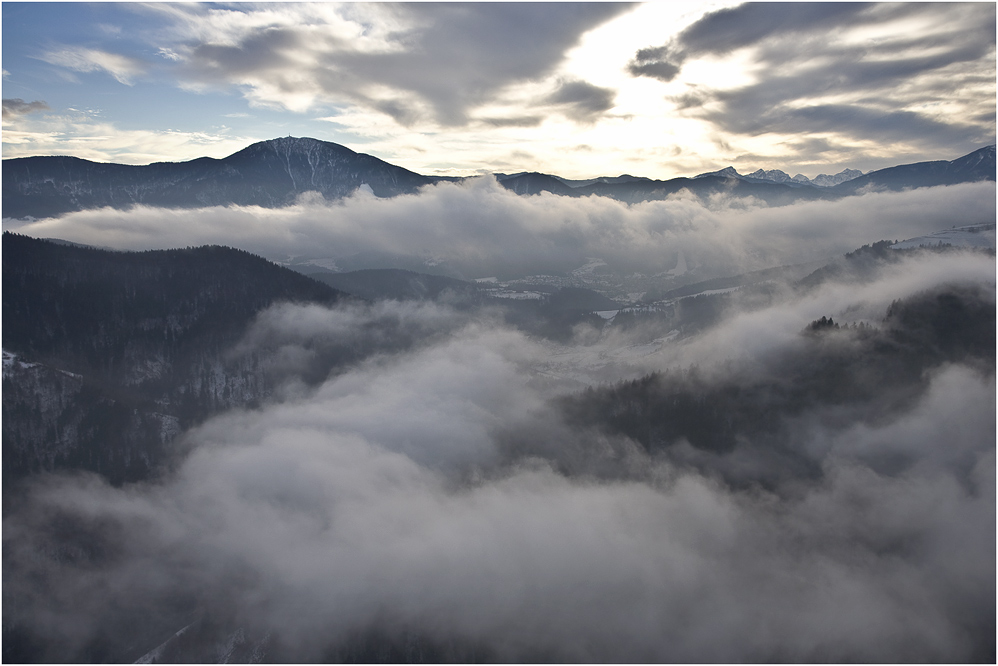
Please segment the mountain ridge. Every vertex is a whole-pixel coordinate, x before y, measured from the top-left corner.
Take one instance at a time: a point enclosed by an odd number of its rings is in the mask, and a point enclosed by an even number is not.
[[[438,181],[337,144],[308,138],[285,137],[256,143],[223,159],[204,157],[185,162],[160,162],[147,165],[126,165],[91,162],[80,158],[60,156],[15,158],[3,161],[3,213],[5,217],[49,217],[71,211],[105,207],[121,208],[139,204],[176,208],[206,207],[220,205],[257,205],[265,207],[279,207],[292,204],[302,192],[317,191],[329,199],[343,198],[366,184],[376,196],[388,197],[415,192],[419,187]]]
[[[253,144],[222,159],[203,157],[183,162],[157,162],[146,165],[99,163],[72,156],[39,156],[3,159],[3,217],[17,219],[54,217],[69,212],[106,207],[122,209],[137,205],[173,208],[249,205],[273,208],[291,205],[305,192],[317,192],[328,200],[338,200],[366,187],[374,196],[384,198],[414,193],[428,184],[464,179],[422,175],[338,144],[307,137],[281,137]],[[751,196],[772,205],[786,205],[795,201],[848,196],[870,190],[892,190],[995,179],[995,145],[990,145],[951,161],[941,160],[900,165],[863,174],[847,169],[834,176],[821,175],[812,181],[799,174],[791,179],[784,171],[760,169],[746,176],[729,167],[713,172],[662,181],[627,175],[571,181],[555,175],[533,172],[493,175],[503,187],[523,196],[545,192],[562,196],[605,196],[629,203],[661,199],[685,189],[702,198],[719,194]]]

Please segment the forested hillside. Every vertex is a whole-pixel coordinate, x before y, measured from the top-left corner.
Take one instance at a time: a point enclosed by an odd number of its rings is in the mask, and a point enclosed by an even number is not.
[[[5,232],[3,239],[3,348],[5,352],[3,398],[3,474],[6,481],[34,471],[68,468],[94,470],[117,482],[144,478],[156,466],[170,437],[223,408],[252,404],[269,391],[252,358],[227,358],[222,354],[237,342],[259,311],[281,301],[333,303],[343,293],[246,252],[218,246],[132,253],[65,245]]]
[[[753,371],[730,372],[721,379],[696,367],[649,375],[636,380],[594,388],[560,400],[567,420],[633,439],[653,454],[680,447],[671,454],[698,467],[726,469],[725,481],[736,486],[747,483],[772,484],[786,475],[819,474],[812,452],[798,447],[801,414],[817,415],[834,425],[848,414],[854,422],[875,424],[911,408],[928,388],[933,372],[950,363],[974,367],[986,375],[995,372],[995,295],[975,286],[947,285],[892,303],[879,326],[863,325],[841,326],[825,316],[802,329],[798,344],[765,361]],[[749,450],[757,462],[748,467],[733,461],[746,459]],[[880,463],[901,466],[910,461],[899,459]],[[716,456],[727,455],[731,463],[725,467]]]

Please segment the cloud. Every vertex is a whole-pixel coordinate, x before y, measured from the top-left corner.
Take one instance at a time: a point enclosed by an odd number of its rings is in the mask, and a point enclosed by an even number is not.
[[[722,9],[705,15],[682,31],[666,45],[640,49],[627,68],[633,76],[646,76],[668,82],[674,79],[687,59],[706,55],[726,55],[737,49],[756,45],[769,39],[812,34],[816,32],[828,33],[865,23],[863,13],[869,10],[869,6],[862,3],[747,3],[735,7]]]
[[[814,175],[849,168],[877,169],[904,161],[950,158],[994,142],[993,38],[984,29],[992,10],[983,4],[842,6],[787,3],[774,9],[759,2],[702,17],[702,10],[680,12],[648,5],[594,4],[333,4],[191,5],[156,3],[109,10],[106,23],[127,26],[112,45],[79,38],[65,48],[44,48],[66,60],[57,68],[67,76],[82,77],[71,67],[114,72],[122,81],[179,85],[183,94],[223,92],[212,99],[265,110],[270,119],[286,111],[297,135],[320,131],[313,117],[334,118],[338,124],[323,126],[328,139],[363,144],[365,150],[416,171],[453,175],[503,170],[500,144],[532,145],[538,162],[511,166],[581,179],[604,175],[606,164],[631,164],[613,169],[658,178],[711,171],[730,164]],[[672,158],[645,139],[657,132],[684,149],[681,159]],[[828,142],[839,149],[819,154],[792,148],[803,139]],[[56,154],[59,135],[35,136],[39,154]],[[97,57],[90,51],[131,57],[141,71]],[[594,155],[566,157],[566,145],[593,144]],[[185,150],[165,159],[191,159],[201,154]],[[408,130],[404,147],[397,142],[400,124]],[[561,88],[569,82],[583,82],[596,88]],[[117,112],[110,102],[102,108],[109,119]],[[97,23],[82,31],[101,37]],[[790,127],[805,134],[788,136]]]
[[[772,208],[718,196],[709,206],[682,194],[669,199],[630,205],[600,197],[516,196],[487,176],[462,183],[439,183],[416,194],[384,200],[358,193],[342,202],[329,203],[312,198],[285,209],[234,207],[193,210],[137,209],[86,211],[26,224],[7,221],[4,226],[37,237],[52,237],[120,249],[142,249],[237,243],[240,248],[280,261],[289,257],[342,259],[366,252],[403,255],[441,264],[468,278],[505,274],[521,275],[573,270],[586,263],[588,257],[599,257],[618,270],[653,274],[673,268],[677,250],[706,277],[834,257],[876,240],[910,238],[940,230],[947,220],[960,219],[962,224],[990,224],[995,218],[994,183],[984,183],[876,194]]]
[[[353,362],[379,354],[393,353],[431,343],[468,325],[468,315],[433,303],[383,301],[370,305],[347,303],[333,310],[317,306],[278,305],[260,314],[238,346],[231,352],[235,356],[249,356],[257,349],[265,349],[269,351],[260,369],[269,376],[274,386],[289,381],[300,381],[313,385],[324,380],[336,369]]]
[[[544,119],[542,116],[535,115],[531,116],[503,117],[497,117],[481,118],[482,123],[496,127],[535,127],[540,125]]]
[[[145,72],[147,68],[143,62],[135,58],[102,50],[79,47],[74,47],[46,53],[40,58],[46,62],[80,72],[105,71],[119,82],[130,86],[134,84],[134,79]]]
[[[615,90],[596,86],[581,80],[561,82],[557,90],[550,94],[544,101],[549,104],[560,106],[567,117],[578,122],[593,122],[614,106]]]
[[[738,364],[771,357],[775,351],[795,344],[804,325],[826,315],[844,324],[862,322],[880,326],[887,309],[894,300],[908,298],[942,284],[986,284],[993,280],[994,259],[985,255],[954,253],[926,257],[920,256],[883,268],[874,280],[860,281],[848,279],[827,283],[814,291],[795,298],[784,297],[767,307],[741,309],[737,304],[723,326],[710,330],[676,349],[665,349],[655,364],[662,368],[673,366],[682,358],[688,363],[705,363],[722,359]]]
[[[15,98],[9,99],[5,98],[2,102],[2,113],[5,120],[14,118],[22,115],[47,110],[51,110],[46,102],[38,100],[39,101],[26,102],[19,98]]]
[[[994,634],[994,378],[961,366],[937,367],[918,400],[871,423],[812,420],[794,443],[819,467],[818,477],[795,473],[777,490],[731,486],[709,468],[701,472],[565,422],[534,373],[551,351],[513,330],[450,319],[449,334],[376,358],[279,403],[218,417],[186,435],[187,454],[174,472],[157,482],[116,489],[86,476],[39,478],[19,511],[4,518],[5,593],[17,596],[10,622],[48,627],[51,653],[80,655],[100,632],[142,614],[157,618],[174,605],[197,605],[228,633],[238,628],[256,639],[273,635],[268,659],[326,660],[358,633],[374,628],[387,640],[409,637],[457,646],[457,658],[480,653],[498,661],[798,661],[987,661]],[[265,314],[247,345],[360,335],[373,313],[284,305]],[[399,316],[438,330],[444,310],[386,304],[376,317]],[[617,465],[617,475],[603,476],[558,465],[570,450]],[[915,463],[890,473],[873,461],[901,450]],[[79,548],[51,549],[56,527]],[[708,462],[723,470],[725,456]]]
[[[170,10],[179,31],[189,33],[170,49],[184,58],[179,74],[192,85],[224,83],[241,87],[252,102],[301,111],[323,105],[350,102],[387,114],[400,123],[430,122],[450,127],[467,125],[471,109],[503,97],[503,89],[513,84],[537,80],[549,75],[584,33],[631,7],[623,4],[542,5],[520,4],[451,4],[447,3],[357,7],[318,11],[313,8],[217,9]]]
[[[114,123],[101,120],[94,112],[70,109],[57,113],[47,113],[39,117],[32,114],[8,114],[5,99],[3,154],[4,158],[28,157],[38,155],[67,155],[95,161],[131,164],[147,164],[160,161],[178,161],[178,155],[193,154],[222,158],[244,148],[254,139],[201,132],[188,132],[173,130],[122,129]],[[32,102],[28,106],[44,103]]]
[[[634,58],[628,65],[628,71],[634,76],[646,76],[666,82],[672,81],[678,74],[681,68],[681,63],[671,62],[675,60],[681,60],[678,53],[674,53],[667,47],[641,49],[637,52]]]
[[[839,135],[843,141],[883,141],[885,133],[892,145],[919,146],[923,151],[958,145],[972,149],[974,145],[994,141],[994,96],[969,93],[994,77],[994,7],[981,5],[871,5],[860,3],[749,3],[706,14],[664,45],[638,50],[627,68],[632,75],[674,81],[688,62],[726,58],[742,52],[752,65],[752,82],[699,88],[694,96],[679,97],[680,109],[707,109],[691,112],[731,134],[794,133],[797,137]]]
[[[200,609],[200,652],[175,655],[200,660],[237,634],[266,650],[267,661],[331,661],[396,644],[457,660],[591,662],[882,661],[989,661],[994,653],[995,537],[995,377],[992,365],[948,359],[877,377],[871,399],[816,390],[800,378],[816,377],[829,359],[871,358],[890,367],[891,354],[847,331],[825,337],[800,335],[807,323],[821,315],[890,327],[882,320],[889,303],[963,291],[963,303],[994,309],[995,258],[978,253],[925,253],[868,272],[840,275],[809,291],[778,290],[762,305],[742,301],[702,335],[664,344],[668,324],[656,323],[588,345],[562,345],[531,338],[486,311],[459,312],[434,303],[277,305],[261,313],[231,354],[253,354],[283,388],[257,408],[223,413],[185,434],[176,445],[177,462],[157,480],[116,488],[86,475],[36,477],[4,519],[4,591],[14,599],[5,622],[38,641],[41,659],[80,660],[102,645],[118,660],[133,659],[192,621],[191,609]],[[994,185],[978,184],[866,196],[778,208],[706,206],[688,198],[630,206],[606,200],[514,196],[487,179],[430,188],[403,201],[368,198],[281,210],[106,211],[68,216],[33,232],[48,236],[73,228],[109,234],[129,230],[137,247],[153,238],[195,244],[212,234],[295,250],[294,239],[384,250],[431,241],[438,252],[468,257],[484,246],[499,255],[572,242],[583,252],[659,253],[674,247],[748,261],[755,252],[801,256],[899,231],[937,228],[941,220],[994,221]],[[579,398],[578,385],[638,378],[653,370],[671,371],[688,395],[713,397],[730,388],[776,425],[741,429],[733,450],[717,454],[680,440],[651,453],[636,439],[573,416],[560,405]],[[637,357],[633,346],[659,340],[658,352]],[[125,647],[123,627],[150,638]]]
[[[776,4],[761,3],[757,4],[747,3],[736,7],[723,9],[708,14],[681,32],[677,39],[682,55],[724,54],[774,37],[795,36],[817,32],[829,32],[839,29],[853,27],[878,20],[867,16],[871,6],[863,4],[810,3]]]

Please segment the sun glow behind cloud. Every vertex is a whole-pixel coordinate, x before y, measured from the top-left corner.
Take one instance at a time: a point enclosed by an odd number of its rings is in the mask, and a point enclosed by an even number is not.
[[[46,33],[24,7],[5,6],[35,37],[5,34],[5,95],[41,110],[5,118],[4,157],[72,153],[80,143],[93,146],[85,156],[106,161],[182,160],[204,155],[223,157],[226,149],[286,134],[332,140],[422,173],[460,175],[496,171],[543,171],[573,178],[630,173],[660,178],[695,174],[732,164],[741,170],[777,168],[812,176],[848,167],[866,170],[926,159],[951,159],[994,141],[994,36],[980,27],[994,18],[993,7],[976,4],[936,5],[701,4],[650,3],[632,6],[587,4],[318,4],[101,6],[90,31],[86,19],[43,47],[35,45]],[[208,152],[193,151],[194,143],[161,141],[155,151],[128,142],[173,132],[212,138]],[[62,121],[69,107],[100,109],[100,122]],[[93,137],[109,138],[105,147],[96,146]]]
[[[705,12],[722,7],[725,3],[708,2],[687,4],[653,3],[642,5],[587,32],[553,72],[543,79],[510,83],[492,101],[476,108],[469,126],[405,136],[409,150],[393,155],[397,163],[417,171],[428,155],[446,145],[448,158],[439,162],[453,166],[423,170],[443,175],[466,174],[471,149],[480,155],[475,172],[502,171],[511,172],[540,170],[571,178],[586,178],[620,169],[652,176],[679,175],[702,166],[702,155],[714,153],[715,142],[699,122],[676,115],[668,94],[681,91],[689,84],[681,81],[665,88],[659,83],[626,75],[624,66],[637,47],[650,45],[695,20]],[[613,107],[592,122],[577,122],[537,102],[564,80],[582,81],[614,91]],[[399,134],[397,127],[359,109],[328,118],[358,134],[380,137],[364,148],[382,154],[391,152]],[[746,80],[742,71],[729,62],[694,68],[691,79],[717,76],[721,82],[742,83]]]

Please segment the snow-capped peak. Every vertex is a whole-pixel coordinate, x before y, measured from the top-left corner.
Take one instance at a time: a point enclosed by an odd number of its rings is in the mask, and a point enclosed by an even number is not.
[[[701,178],[711,176],[717,176],[733,178],[742,178],[742,176],[737,172],[733,166],[729,166],[717,171],[702,173],[693,178]]]
[[[790,176],[782,170],[775,169],[767,171],[760,169],[748,175],[748,177],[771,181],[779,183],[783,183],[791,180]]]

